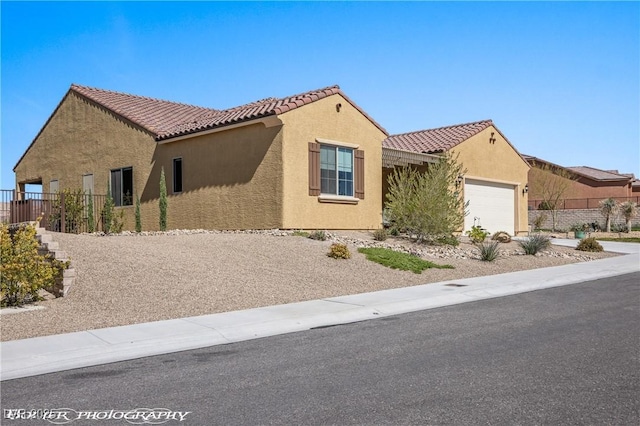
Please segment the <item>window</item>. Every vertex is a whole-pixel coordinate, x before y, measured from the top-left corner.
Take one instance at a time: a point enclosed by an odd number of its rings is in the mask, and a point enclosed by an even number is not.
[[[115,206],[128,206],[133,205],[133,176],[132,167],[117,169],[111,171],[111,192]]]
[[[316,139],[317,142],[309,142],[309,196],[318,197],[319,202],[331,202],[357,204],[357,199],[364,199],[364,182],[365,178],[364,151],[359,149],[357,145],[336,141],[330,141],[322,139]]]
[[[83,188],[84,194],[88,196],[90,194],[95,195],[93,174],[85,174],[87,175],[83,175]]]
[[[320,145],[320,161],[321,193],[326,194],[353,197],[354,175],[353,149],[342,147],[324,145]]]
[[[174,158],[173,161],[173,193],[178,193],[182,192],[182,158]]]

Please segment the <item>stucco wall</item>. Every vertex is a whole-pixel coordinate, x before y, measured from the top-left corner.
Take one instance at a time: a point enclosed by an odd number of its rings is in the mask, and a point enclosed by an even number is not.
[[[168,193],[168,228],[236,229],[245,228],[273,228],[281,226],[281,126],[266,128],[264,124],[257,124],[159,145],[150,134],[122,120],[105,110],[71,92],[61,104],[36,141],[16,168],[16,184],[42,179],[43,192],[49,192],[49,181],[59,179],[59,188],[82,188],[82,175],[94,174],[94,193],[105,195],[112,168],[133,167],[134,196],[140,196],[143,230],[157,230],[159,226],[159,210],[158,206],[160,170],[164,167]],[[172,194],[173,171],[172,160],[176,157],[183,157],[183,193]],[[124,211],[124,230],[133,230],[135,225],[133,205],[115,209]]]
[[[288,112],[279,116],[284,123],[283,158],[283,228],[295,229],[374,229],[381,226],[382,218],[381,192],[382,188],[382,140],[387,136],[340,95],[334,95]],[[356,204],[344,204],[320,203],[318,196],[309,196],[309,164],[308,142],[315,142],[317,137],[356,145],[365,152],[365,197]],[[338,112],[336,104],[342,104]]]
[[[155,154],[148,187],[144,188],[143,201],[151,201],[158,205],[160,168],[164,167],[169,196],[168,203],[168,227],[218,229],[263,229],[278,228],[282,226],[282,148],[282,126],[267,127],[260,123],[169,143],[159,144]],[[182,157],[183,179],[183,192],[173,195],[173,159],[177,157]]]
[[[60,191],[65,188],[82,188],[83,174],[94,174],[94,194],[106,194],[111,169],[133,166],[133,177],[134,191],[139,194],[147,184],[147,178],[152,166],[151,161],[156,144],[152,136],[145,131],[121,120],[112,114],[74,94],[69,92],[26,154],[15,168],[16,180],[16,188],[21,183],[41,180],[43,192],[49,192],[50,181],[58,179]],[[122,207],[125,214],[125,229],[132,229],[134,225],[133,207]],[[142,206],[143,215],[147,216],[153,214],[151,206]]]
[[[490,126],[452,149],[454,155],[459,154],[458,160],[466,171],[464,175],[465,179],[475,179],[509,184],[513,184],[515,188],[514,195],[515,214],[514,221],[516,233],[523,233],[528,231],[528,221],[527,206],[528,196],[522,191],[527,182],[529,166],[517,152],[502,136],[494,127]],[[491,133],[496,141],[491,141]]]

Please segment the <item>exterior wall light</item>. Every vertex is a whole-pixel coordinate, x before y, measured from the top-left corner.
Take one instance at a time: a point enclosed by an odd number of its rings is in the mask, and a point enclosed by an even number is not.
[[[463,175],[459,175],[456,180],[456,187],[459,187],[463,181],[464,178]]]
[[[527,193],[528,193],[529,188],[527,183],[526,185],[525,183],[525,185],[522,191],[523,193],[523,195]]]

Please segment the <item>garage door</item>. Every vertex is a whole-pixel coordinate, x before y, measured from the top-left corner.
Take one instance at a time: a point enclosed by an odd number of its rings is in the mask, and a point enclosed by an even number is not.
[[[464,190],[465,202],[468,202],[468,209],[469,213],[465,218],[465,224],[464,228],[465,232],[475,225],[479,225],[488,231],[494,233],[498,231],[505,231],[513,235],[515,228],[515,215],[514,186],[512,185],[468,179],[465,181]]]

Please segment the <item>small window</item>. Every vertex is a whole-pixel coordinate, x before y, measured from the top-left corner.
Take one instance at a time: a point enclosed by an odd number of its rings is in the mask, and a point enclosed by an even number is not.
[[[182,158],[174,158],[173,161],[173,193],[178,193],[182,192],[183,185],[182,184],[183,177],[182,170]]]
[[[321,193],[325,194],[354,197],[354,160],[354,150],[349,148],[325,145],[320,145],[320,167]]]
[[[133,205],[133,176],[132,167],[117,169],[111,171],[111,192],[115,207],[116,206],[128,206]]]

